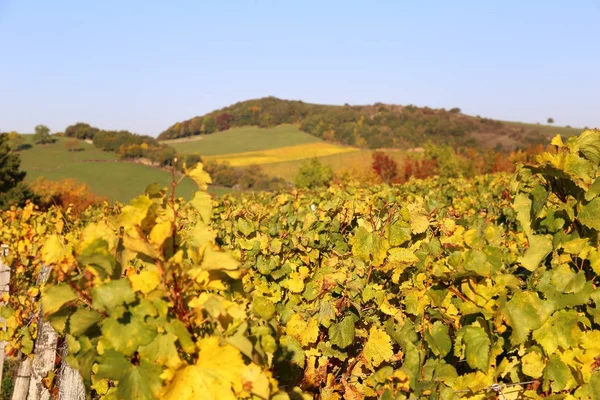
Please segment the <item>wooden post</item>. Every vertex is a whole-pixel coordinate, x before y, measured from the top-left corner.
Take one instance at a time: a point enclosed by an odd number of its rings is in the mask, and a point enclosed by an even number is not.
[[[50,393],[43,385],[42,380],[48,373],[53,370],[56,359],[57,345],[58,337],[51,324],[43,320],[43,311],[40,302],[40,307],[38,321],[38,334],[35,342],[34,353],[32,364],[32,370],[29,388],[28,400],[50,400]],[[42,266],[38,279],[38,285],[44,284],[47,280],[50,274],[52,268],[47,266]]]
[[[4,294],[9,292],[10,278],[10,269],[3,261],[3,257],[6,256],[7,247],[5,245],[0,248],[0,299],[1,299]],[[2,379],[4,364],[5,355],[5,351],[6,342],[0,340],[0,394],[2,391]],[[0,327],[4,324],[5,320],[0,317]],[[0,308],[5,304],[0,300]]]
[[[68,353],[68,348],[65,341],[61,352],[62,358],[61,367],[58,386],[59,386],[59,393],[58,400],[85,400],[86,396],[85,389],[82,378],[79,372],[68,365],[66,361],[66,357]]]

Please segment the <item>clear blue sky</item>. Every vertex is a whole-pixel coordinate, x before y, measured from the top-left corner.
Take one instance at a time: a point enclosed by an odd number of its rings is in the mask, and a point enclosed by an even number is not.
[[[105,129],[126,129],[155,136],[171,124],[243,100],[270,95],[309,102],[335,104],[364,104],[378,102],[449,108],[459,106],[465,113],[509,120],[540,122],[551,116],[561,125],[600,127],[600,0],[555,1],[551,0],[456,1],[248,0],[174,1],[0,0],[0,131],[32,132],[35,125],[43,122],[56,132],[75,122],[84,121]]]

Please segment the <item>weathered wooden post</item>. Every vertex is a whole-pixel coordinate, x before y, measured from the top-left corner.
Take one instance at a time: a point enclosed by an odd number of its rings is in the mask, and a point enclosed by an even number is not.
[[[8,246],[3,244],[0,248],[0,308],[4,307],[4,302],[1,300],[4,294],[9,292],[10,282],[10,269],[3,261],[5,256],[7,256]],[[6,342],[0,340],[0,394],[2,390],[2,380],[4,364],[5,354],[5,350]],[[0,317],[0,327],[4,324],[5,320]]]

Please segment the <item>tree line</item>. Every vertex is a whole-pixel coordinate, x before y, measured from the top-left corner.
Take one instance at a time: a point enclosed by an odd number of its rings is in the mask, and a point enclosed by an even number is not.
[[[235,127],[252,125],[266,128],[284,124],[297,124],[302,131],[326,140],[373,149],[380,148],[403,148],[418,147],[428,139],[438,144],[459,147],[478,147],[484,144],[478,133],[492,134],[496,137],[505,137],[523,147],[532,144],[546,142],[546,137],[533,127],[513,125],[491,119],[464,115],[457,106],[449,110],[424,107],[391,105],[379,103],[363,106],[338,106],[311,104],[300,101],[283,100],[273,97],[268,97],[236,103],[203,116],[199,116],[174,124],[159,135],[159,140],[164,140],[209,134]]]

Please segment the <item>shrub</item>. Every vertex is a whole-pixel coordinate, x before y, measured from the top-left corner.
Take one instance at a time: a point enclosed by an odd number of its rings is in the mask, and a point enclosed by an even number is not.
[[[309,188],[309,189],[327,186],[329,185],[333,178],[333,172],[330,166],[323,165],[318,159],[314,158],[310,160],[302,163],[295,179],[295,186],[301,188]]]
[[[398,175],[398,167],[396,162],[390,157],[384,153],[380,151],[375,151],[372,155],[372,168],[380,178],[384,182],[390,184]]]
[[[71,205],[71,211],[75,214],[79,214],[92,205],[106,200],[105,197],[98,196],[93,193],[87,184],[78,182],[73,179],[64,179],[60,181],[55,181],[49,180],[41,176],[32,183],[32,190],[39,198],[39,204],[44,207],[48,207],[55,205],[66,209]]]

